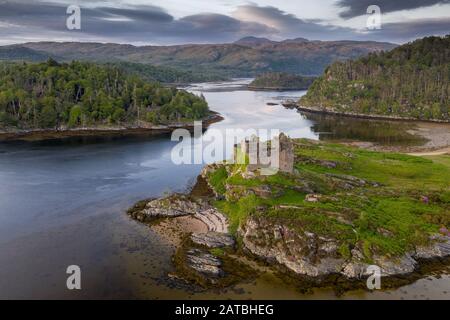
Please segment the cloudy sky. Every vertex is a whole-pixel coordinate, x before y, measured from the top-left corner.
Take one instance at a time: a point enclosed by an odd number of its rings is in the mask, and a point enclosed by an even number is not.
[[[235,0],[94,0],[87,1],[74,0],[0,0],[0,45],[36,41],[86,41],[128,43],[136,45],[160,45],[194,43],[222,43],[234,41],[245,36],[257,36],[277,40],[301,37],[316,40],[372,40],[402,43],[428,35],[444,35],[450,33],[450,0],[257,0],[253,1]],[[68,30],[66,26],[67,10],[68,5],[78,5],[81,9],[81,30]],[[369,5],[378,5],[381,10],[381,30],[367,30],[367,9]]]

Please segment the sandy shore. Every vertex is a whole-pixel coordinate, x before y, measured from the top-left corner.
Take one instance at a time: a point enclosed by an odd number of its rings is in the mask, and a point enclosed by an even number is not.
[[[154,231],[165,241],[176,247],[179,246],[184,236],[190,233],[204,233],[208,232],[208,226],[200,220],[195,218],[192,216],[181,216],[183,217],[169,218],[164,220],[159,223],[151,225],[152,230]]]
[[[372,142],[360,141],[338,141],[347,145],[354,146],[375,151],[394,152],[405,153],[413,155],[435,155],[450,154],[450,124],[426,122],[416,122],[414,128],[407,131],[408,133],[427,140],[424,144],[420,145],[402,146],[389,146],[377,144]]]
[[[412,134],[420,136],[428,140],[424,145],[416,147],[419,149],[411,153],[420,153],[424,154],[427,153],[430,155],[434,155],[450,153],[450,124],[443,124],[433,123],[419,122],[416,128],[409,131]]]

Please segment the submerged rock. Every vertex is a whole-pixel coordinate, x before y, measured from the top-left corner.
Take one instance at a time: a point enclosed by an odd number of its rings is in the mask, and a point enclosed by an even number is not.
[[[215,277],[219,277],[224,275],[222,269],[220,268],[222,264],[220,260],[216,257],[208,253],[198,249],[191,249],[186,253],[187,266],[197,272],[202,274],[206,276]]]

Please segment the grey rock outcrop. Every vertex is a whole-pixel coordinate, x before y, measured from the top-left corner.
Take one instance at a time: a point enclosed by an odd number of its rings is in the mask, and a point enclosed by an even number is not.
[[[368,269],[369,265],[360,249],[356,248],[352,249],[349,257],[343,258],[339,252],[339,244],[338,240],[319,236],[311,232],[295,230],[282,224],[274,222],[264,217],[250,217],[244,225],[239,230],[244,248],[253,254],[265,260],[277,263],[286,267],[295,273],[315,277],[333,274],[340,274],[348,278],[357,279],[369,276]],[[417,259],[422,258],[426,259],[450,256],[450,237],[439,235],[432,238],[432,245],[425,247],[417,247],[415,253],[407,253],[399,257],[392,257],[373,254],[371,264],[380,267],[382,276],[390,276],[410,274],[416,270],[418,264]]]
[[[415,258],[420,259],[442,258],[450,255],[450,236],[436,235],[431,237],[432,244],[429,246],[420,246],[416,247],[416,250],[414,256]]]
[[[201,250],[195,249],[190,249],[187,253],[186,257],[187,261],[187,266],[199,273],[211,277],[218,277],[223,276],[223,272],[220,268],[222,264],[220,260],[211,254],[205,252]]]
[[[205,205],[199,202],[195,202],[182,195],[174,195],[166,198],[156,199],[151,201],[147,203],[143,211],[144,214],[148,217],[175,217],[179,216],[192,215],[198,212],[203,210]]]
[[[191,216],[196,219],[202,221],[207,227],[209,231],[227,233],[228,231],[228,220],[224,215],[205,201],[198,199],[193,199],[187,196],[176,194],[168,197],[149,201],[140,212],[134,212],[133,215],[138,221],[151,221],[152,218],[171,218],[183,216]]]
[[[270,261],[275,261],[298,274],[306,275],[314,277],[340,272],[346,260],[339,257],[337,253],[337,246],[333,239],[329,239],[321,238],[314,234],[308,232],[300,233],[292,230],[285,226],[273,224],[267,220],[262,218],[249,218],[246,224],[240,231],[243,241],[244,247],[253,254]]]
[[[193,233],[191,236],[191,240],[195,243],[199,245],[203,245],[209,248],[215,248],[232,247],[236,244],[234,238],[230,235],[225,233],[213,232],[209,232],[207,233]]]

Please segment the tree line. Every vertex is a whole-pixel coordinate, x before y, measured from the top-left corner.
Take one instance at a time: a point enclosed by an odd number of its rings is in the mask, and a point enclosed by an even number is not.
[[[15,127],[23,129],[52,128],[71,128],[102,125],[140,125],[144,123],[163,124],[204,118],[209,112],[207,103],[203,96],[199,96],[174,88],[167,88],[156,82],[147,81],[136,75],[127,73],[121,67],[110,65],[99,65],[91,63],[74,61],[70,63],[59,63],[51,59],[43,63],[0,63],[0,127]]]

